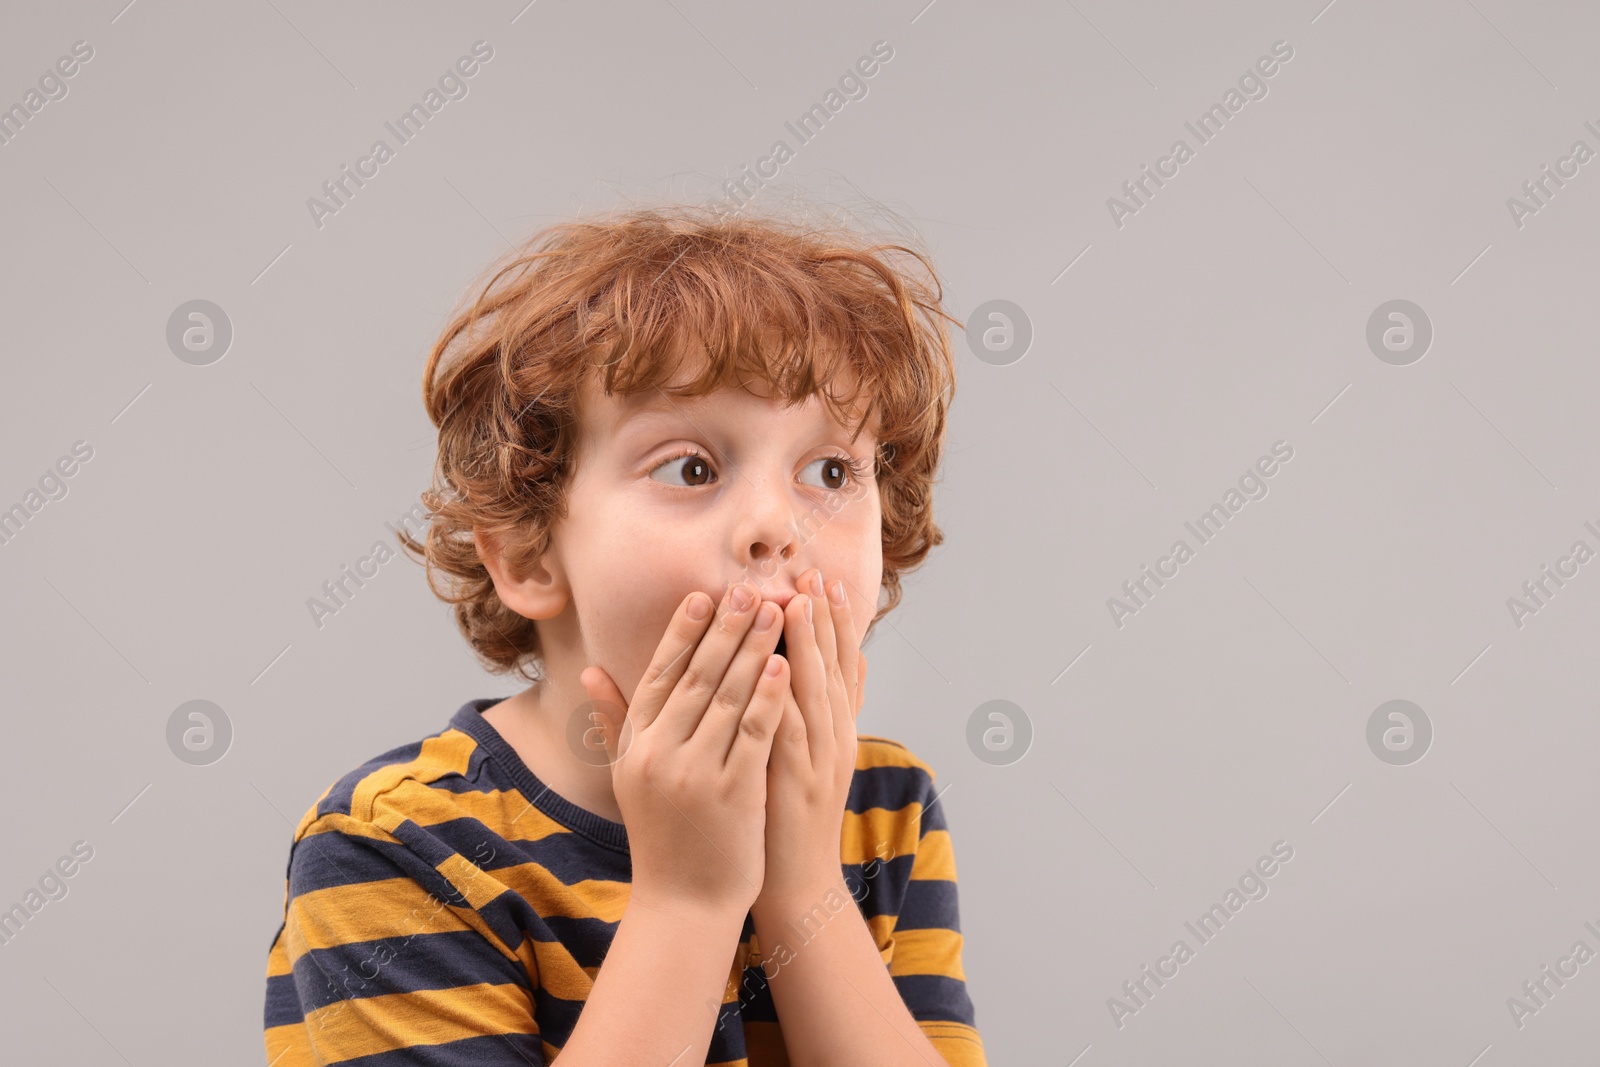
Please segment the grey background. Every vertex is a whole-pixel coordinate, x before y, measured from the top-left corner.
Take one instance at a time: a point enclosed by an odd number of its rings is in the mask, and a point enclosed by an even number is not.
[[[462,701],[518,688],[481,670],[412,562],[395,559],[319,631],[305,603],[411,507],[430,474],[434,439],[420,402],[420,368],[451,306],[489,261],[542,225],[641,195],[709,199],[717,181],[758,158],[880,38],[895,56],[786,168],[777,186],[865,212],[881,204],[927,238],[960,319],[993,298],[1024,308],[1035,336],[1022,360],[993,367],[957,336],[959,382],[937,507],[946,537],[867,649],[873,669],[860,729],[902,740],[937,770],[958,859],[967,976],[991,1063],[1549,1064],[1592,1054],[1600,1037],[1600,962],[1591,962],[1519,1029],[1505,1002],[1599,923],[1595,679],[1600,562],[1591,562],[1519,629],[1505,601],[1600,522],[1592,309],[1600,163],[1590,163],[1519,229],[1505,203],[1600,121],[1593,7],[1503,0],[1373,3],[720,3],[402,5],[112,2],[7,7],[0,43],[0,104],[9,106],[81,38],[96,54],[0,154],[0,309],[5,323],[0,508],[14,504],[79,439],[95,454],[0,553],[8,812],[0,906],[9,907],[78,839],[95,855],[0,954],[6,1060],[95,1064],[262,1062],[262,996],[293,825],[330,782],[373,754],[439,729]],[[320,230],[304,204],[480,38],[496,50],[468,87]],[[1105,604],[1280,439],[1295,454],[1227,527],[1120,629]],[[1280,39],[1295,57],[1120,230],[1106,205]],[[1295,857],[1120,1030],[1106,1003],[1160,955],[1279,839]],[[191,367],[166,347],[167,317],[192,298],[225,308],[235,337],[219,363]],[[1366,346],[1367,317],[1392,298],[1420,304],[1436,333],[1424,359],[1393,367]],[[192,767],[167,749],[168,717],[189,699],[214,700],[234,729],[223,760]],[[1423,760],[1385,764],[1365,741],[1372,710],[1397,697],[1424,708],[1435,734]],[[997,698],[1021,707],[1034,734],[1024,759],[993,767],[967,748],[968,716]]]

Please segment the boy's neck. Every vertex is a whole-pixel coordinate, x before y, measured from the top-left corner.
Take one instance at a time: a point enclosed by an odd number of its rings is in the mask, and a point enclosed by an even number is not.
[[[610,767],[602,758],[593,763],[586,762],[569,746],[569,721],[589,700],[580,683],[576,685],[576,697],[564,692],[552,677],[547,678],[486,710],[483,715],[541,782],[556,794],[587,811],[615,822],[624,822],[615,798]]]

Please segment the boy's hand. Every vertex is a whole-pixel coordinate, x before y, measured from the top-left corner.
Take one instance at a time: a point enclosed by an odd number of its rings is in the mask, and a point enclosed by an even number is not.
[[[662,908],[688,902],[742,915],[757,897],[764,868],[765,766],[789,695],[784,660],[772,654],[781,633],[777,605],[763,603],[748,582],[731,586],[719,608],[705,593],[692,593],[677,610],[629,704],[604,668],[592,664],[579,677],[606,728],[602,730],[616,797],[629,836],[632,870],[630,902]],[[693,611],[697,601],[706,614],[697,620]]]
[[[857,743],[855,721],[862,703],[866,670],[850,608],[847,585],[835,578],[823,594],[812,583],[826,577],[814,570],[797,583],[801,594],[790,600],[784,614],[785,643],[791,678],[767,767],[765,875],[756,907],[777,902],[785,908],[804,903],[841,882],[841,841],[844,810],[856,762]],[[805,618],[808,603],[812,607],[813,620]],[[834,583],[841,603],[834,603]]]

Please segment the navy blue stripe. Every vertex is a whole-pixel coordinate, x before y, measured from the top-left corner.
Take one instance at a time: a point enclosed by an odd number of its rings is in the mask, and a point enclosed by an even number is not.
[[[860,814],[874,807],[896,812],[914,801],[932,796],[931,780],[927,774],[914,767],[885,766],[865,769],[857,768],[853,773],[845,808],[852,813]]]
[[[957,884],[953,881],[938,879],[909,880],[897,913],[896,929],[917,929],[946,928],[959,933]]]
[[[267,984],[263,1026],[267,1029],[303,1021],[304,1013],[300,1006],[298,991],[292,973],[268,977]]]
[[[545,1040],[558,1047],[564,1046],[569,1039],[585,1004],[584,1000],[569,1000],[552,995],[547,988],[542,985],[534,990],[534,1013]]]
[[[293,847],[288,885],[291,898],[316,890],[399,877],[410,877],[438,900],[464,906],[465,898],[448,880],[404,845],[332,831],[307,836]]]
[[[409,873],[403,865],[419,866],[404,845],[350,835],[337,831],[328,831],[306,836],[293,846],[289,879],[290,896],[319,890],[386,879]]]
[[[755,1022],[778,1022],[777,1015],[769,984],[761,965],[744,968],[737,994],[737,1002],[726,1006],[736,1009],[744,1020]],[[781,974],[781,968],[773,972],[775,976]]]
[[[560,942],[580,967],[599,967],[603,962],[620,924],[591,916],[571,917],[551,914],[543,917],[543,922],[551,935],[550,940]]]
[[[435,865],[453,855],[458,854],[488,872],[515,865],[536,863],[568,887],[584,880],[609,880],[631,883],[632,864],[629,854],[607,851],[596,853],[591,842],[579,834],[562,830],[534,839],[507,839],[470,815],[422,827],[407,821],[394,834]],[[537,815],[524,815],[517,825],[532,833]]]
[[[338,1001],[479,984],[516,984],[532,995],[527,973],[519,961],[506,958],[473,929],[435,932],[420,932],[308,951],[295,960],[293,977],[303,1016]]]
[[[904,854],[879,864],[876,875],[870,879],[858,876],[853,866],[844,867],[847,888],[865,916],[898,915],[902,909],[905,892],[914,863],[914,854]]]
[[[938,794],[931,779],[927,779],[925,792],[917,798],[922,802],[922,811],[919,830],[919,839],[930,832],[940,830],[948,830],[945,808],[941,797],[936,803],[935,799]]]
[[[504,863],[537,863],[554,879],[568,886],[587,880],[604,880],[631,883],[632,863],[630,854],[607,849],[596,849],[588,838],[575,832],[560,831],[536,840],[511,841],[519,855],[515,857],[507,856]],[[494,864],[499,865],[503,862],[497,856]]]

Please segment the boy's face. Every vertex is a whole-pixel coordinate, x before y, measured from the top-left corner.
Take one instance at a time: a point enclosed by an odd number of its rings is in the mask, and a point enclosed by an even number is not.
[[[881,508],[873,472],[877,441],[869,426],[851,443],[849,433],[814,395],[793,409],[765,396],[763,385],[686,399],[655,390],[626,397],[608,397],[590,380],[580,399],[581,442],[566,515],[554,528],[550,553],[558,562],[571,598],[555,621],[585,663],[603,666],[630,701],[676,608],[692,590],[704,591],[719,603],[730,583],[747,580],[761,598],[786,605],[804,572],[816,566],[827,584],[843,578],[858,638],[875,616],[882,575]],[[859,478],[835,457],[855,460],[863,471]]]

